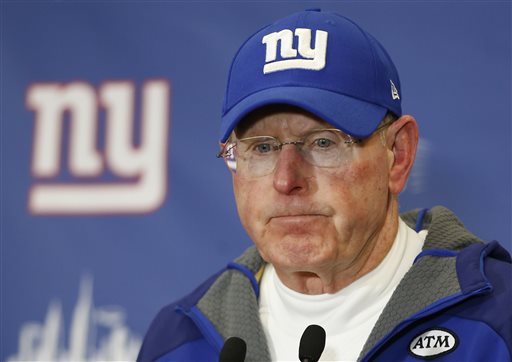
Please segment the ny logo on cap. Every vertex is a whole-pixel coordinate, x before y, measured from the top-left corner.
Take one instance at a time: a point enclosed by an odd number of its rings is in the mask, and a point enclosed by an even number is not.
[[[266,44],[266,53],[265,64],[263,70],[263,74],[290,69],[302,69],[319,71],[325,67],[327,43],[328,32],[319,30],[315,31],[315,47],[311,49],[311,29],[301,28],[296,28],[295,33],[288,29],[266,35],[262,39],[262,44]],[[293,49],[293,43],[294,33],[298,39],[298,49]],[[280,55],[283,60],[276,61],[277,55],[277,48],[280,41]],[[300,56],[298,58],[297,51]]]

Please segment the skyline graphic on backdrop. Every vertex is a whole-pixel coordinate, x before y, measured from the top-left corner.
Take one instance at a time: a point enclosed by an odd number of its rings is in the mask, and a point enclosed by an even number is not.
[[[67,336],[61,301],[56,299],[50,302],[44,322],[31,321],[24,323],[20,329],[18,341],[18,352],[7,359],[8,362],[21,361],[113,361],[132,361],[136,359],[142,341],[140,336],[133,333],[125,323],[126,315],[121,306],[94,307],[93,296],[93,285],[92,276],[84,275],[81,279],[77,301],[73,310]]]

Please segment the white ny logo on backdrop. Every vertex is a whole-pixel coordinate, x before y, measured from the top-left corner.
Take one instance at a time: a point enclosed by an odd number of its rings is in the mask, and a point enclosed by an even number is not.
[[[36,214],[111,214],[152,212],[162,204],[167,191],[167,155],[170,87],[167,80],[153,80],[143,84],[140,111],[140,141],[136,148],[133,141],[135,132],[135,87],[130,81],[105,82],[97,91],[87,82],[55,83],[40,83],[31,86],[27,93],[27,106],[35,112],[32,166],[33,176],[39,180],[32,186],[29,197],[29,210]],[[62,153],[64,121],[67,115],[70,119],[67,161],[71,181],[61,182],[56,179],[63,170]],[[105,110],[104,151],[99,149],[99,125],[98,114],[101,109]],[[99,177],[108,172],[115,177],[114,181],[100,181]]]
[[[266,35],[262,39],[262,43],[266,45],[266,51],[265,64],[263,70],[263,74],[290,69],[295,69],[320,70],[325,68],[328,32],[319,30],[315,31],[315,47],[311,49],[311,29],[301,28],[296,28],[295,33],[288,29]],[[280,55],[283,60],[276,61],[278,43],[280,43]],[[294,33],[298,39],[298,49],[293,48]],[[298,58],[297,52],[302,57]]]

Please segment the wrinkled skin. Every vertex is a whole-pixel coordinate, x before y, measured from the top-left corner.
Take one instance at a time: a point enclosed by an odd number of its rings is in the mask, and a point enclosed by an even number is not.
[[[253,178],[246,177],[243,172],[233,173],[234,191],[240,218],[243,225],[266,261],[273,264],[280,279],[291,289],[306,294],[334,293],[375,268],[388,252],[397,233],[398,221],[398,209],[397,196],[404,187],[414,160],[418,136],[416,121],[411,116],[404,116],[382,131],[385,135],[375,134],[360,144],[350,146],[349,155],[338,168],[319,168],[306,163],[294,145],[287,145],[282,148],[276,167],[269,175]],[[270,135],[278,138],[282,141],[296,140],[310,129],[333,126],[306,112],[294,107],[278,106],[257,111],[248,116],[236,131],[238,137]]]

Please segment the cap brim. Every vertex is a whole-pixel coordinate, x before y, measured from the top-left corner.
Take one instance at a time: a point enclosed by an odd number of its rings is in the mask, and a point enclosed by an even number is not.
[[[277,87],[260,91],[249,96],[238,103],[222,117],[220,136],[221,142],[225,142],[242,118],[255,109],[272,104],[286,104],[299,107],[313,114],[354,137],[364,138],[372,134],[387,112],[386,108],[345,95],[317,88],[299,87]]]

